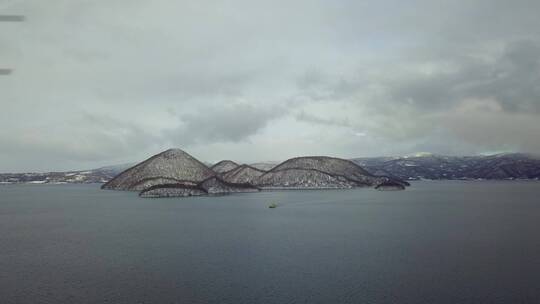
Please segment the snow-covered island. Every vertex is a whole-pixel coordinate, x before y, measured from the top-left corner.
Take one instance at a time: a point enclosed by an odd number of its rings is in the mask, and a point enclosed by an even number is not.
[[[124,171],[103,185],[102,189],[116,190],[139,191],[141,197],[160,197],[213,195],[240,192],[254,192],[265,189],[346,189],[362,187],[376,187],[385,183],[389,183],[401,185],[403,189],[408,186],[407,182],[391,177],[373,175],[351,161],[343,159],[321,156],[292,158],[266,171],[247,165],[239,165],[231,161],[221,161],[210,168],[187,153],[179,149],[170,149],[154,156]]]

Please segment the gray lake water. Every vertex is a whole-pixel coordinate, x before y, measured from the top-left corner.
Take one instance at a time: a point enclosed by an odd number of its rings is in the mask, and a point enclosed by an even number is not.
[[[141,199],[134,193],[99,190],[99,185],[0,185],[0,303],[337,303],[540,303],[540,182],[447,182],[415,182],[408,190],[399,192],[381,192],[370,189],[311,191],[285,191],[178,199]],[[268,209],[270,203],[278,203],[278,208]]]

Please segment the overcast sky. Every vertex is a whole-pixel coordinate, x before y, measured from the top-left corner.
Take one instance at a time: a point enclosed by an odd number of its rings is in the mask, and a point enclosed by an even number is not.
[[[454,155],[517,151],[540,154],[540,1],[456,0],[441,1],[427,0],[274,1],[82,0],[0,0],[0,15],[26,15],[26,22],[0,22],[0,68],[13,68],[11,75],[0,75],[0,172],[81,169],[140,160],[170,147],[182,148],[201,160],[210,162],[227,159],[243,162],[281,160],[300,155],[325,155],[351,157],[411,154],[419,151]]]

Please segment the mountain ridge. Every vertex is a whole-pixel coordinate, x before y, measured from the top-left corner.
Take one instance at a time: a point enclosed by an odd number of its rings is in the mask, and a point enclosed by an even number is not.
[[[350,188],[372,186],[376,186],[384,182],[392,180],[405,186],[409,184],[390,177],[382,176],[375,176],[365,170],[357,164],[349,160],[325,156],[303,156],[289,159],[278,165],[273,168],[259,177],[257,181],[259,186],[263,188],[278,188],[282,189],[293,188]]]
[[[540,179],[540,157],[533,154],[521,153],[501,153],[503,154],[468,156],[448,156],[435,154],[427,156],[381,157],[361,158],[352,159],[353,161],[364,167],[369,171],[375,173],[392,175],[398,178],[411,180],[424,179],[442,180],[465,179],[490,179],[494,180],[523,179]]]
[[[211,167],[214,171],[192,156],[180,149],[170,149],[151,157],[124,171],[103,185],[101,189],[116,190],[137,190],[141,197],[156,197],[193,196],[222,194],[240,192],[252,192],[267,188],[298,189],[344,189],[369,186],[373,187],[390,182],[405,187],[408,183],[391,177],[374,176],[352,161],[338,158],[323,156],[308,156],[292,158],[276,166],[270,171],[261,170],[245,164],[239,166],[231,161],[221,161]]]
[[[133,190],[140,191],[155,185],[181,181],[183,182],[196,184],[201,181],[216,174],[203,163],[180,149],[168,149],[145,160],[130,168],[125,170],[103,185],[101,189],[128,190]]]
[[[262,175],[268,171],[262,170],[246,164],[242,164],[236,168],[222,174],[223,179],[230,182],[237,183],[246,183],[254,185],[258,184],[255,181]]]
[[[239,167],[240,165],[237,163],[233,161],[229,160],[223,160],[219,162],[211,166],[210,165],[210,169],[217,173],[225,173],[233,170]]]
[[[534,180],[540,178],[535,172],[540,172],[540,156],[529,153],[499,153],[490,155],[456,156],[451,156],[439,154],[432,154],[420,156],[409,155],[401,156],[363,157],[350,159],[372,174],[378,176],[386,175],[407,180],[430,179],[438,180],[455,179],[463,179],[467,180],[482,179],[504,180],[519,179],[529,179]],[[0,183],[5,184],[30,183],[48,184],[79,183],[105,183],[135,164],[126,164],[101,167],[96,169],[35,173],[0,173]],[[260,162],[249,165],[257,169],[265,168],[270,170],[279,165],[274,162]],[[475,169],[464,174],[463,164]],[[411,163],[415,168],[425,168],[419,171],[411,168]],[[441,164],[446,165],[444,169],[440,169]],[[489,172],[499,167],[496,172]],[[425,164],[429,160],[433,164]],[[448,166],[449,163],[458,164]]]

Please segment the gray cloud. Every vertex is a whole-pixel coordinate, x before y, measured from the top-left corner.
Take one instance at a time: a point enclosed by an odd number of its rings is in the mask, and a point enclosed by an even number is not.
[[[23,22],[25,19],[25,17],[20,15],[0,15],[0,22]]]
[[[501,42],[500,50],[490,50],[477,57],[470,55],[457,54],[443,57],[429,56],[430,61],[410,62],[400,62],[391,68],[383,65],[368,66],[337,79],[309,71],[299,78],[299,87],[304,93],[304,104],[321,103],[333,108],[346,107],[340,118],[331,118],[332,112],[317,117],[302,111],[296,118],[300,120],[329,125],[345,121],[348,127],[368,130],[368,134],[375,134],[391,141],[397,146],[408,142],[411,149],[419,149],[448,154],[478,153],[484,151],[538,151],[540,146],[535,144],[539,125],[540,103],[540,40],[527,39]],[[442,133],[445,138],[445,144],[437,139]],[[464,107],[473,114],[463,114]]]
[[[515,41],[505,45],[504,53],[496,58],[487,60],[486,59],[457,57],[448,62],[433,63],[441,67],[433,67],[433,71],[414,74],[390,82],[386,86],[390,88],[390,93],[396,101],[408,102],[413,103],[428,110],[440,107],[451,108],[455,103],[467,98],[494,98],[498,100],[505,110],[527,112],[531,111],[540,112],[540,45],[538,41],[528,40]]]
[[[128,154],[132,162],[145,156],[144,150],[159,142],[161,138],[157,135],[149,133],[133,122],[117,120],[102,114],[81,113],[78,117],[68,117],[56,122],[44,124],[30,124],[25,127],[23,123],[15,129],[0,130],[0,144],[3,148],[0,152],[0,158],[12,160],[15,164],[22,163],[28,166],[29,170],[36,171],[50,170],[50,162],[64,162],[67,168],[91,168],[98,166],[110,164],[115,161],[121,161]],[[17,167],[4,164],[6,171],[16,171]],[[73,136],[65,136],[66,132]],[[19,136],[13,136],[14,132]]]
[[[351,127],[351,125],[347,118],[324,118],[309,114],[303,111],[302,111],[295,115],[295,119],[299,121],[310,123],[325,125],[333,126],[346,127]]]
[[[25,22],[0,22],[0,66],[15,70],[8,76],[0,77],[0,122],[0,171],[58,170],[134,161],[172,146],[184,148],[205,160],[231,158],[241,161],[283,159],[300,154],[326,154],[344,157],[414,153],[419,150],[442,153],[465,154],[504,150],[540,153],[535,136],[538,132],[540,106],[540,2],[532,0],[434,1],[430,0],[338,1],[218,1],[213,2],[160,0],[152,1],[112,1],[29,0],[6,2],[0,5],[0,15],[18,15],[27,17]]]
[[[180,126],[172,130],[165,131],[165,137],[173,143],[177,145],[182,145],[203,144],[211,142],[240,142],[259,132],[259,130],[267,126],[270,121],[286,114],[284,108],[274,107],[269,107],[262,105],[257,106],[247,103],[237,103],[213,107],[205,107],[193,113],[180,115]]]

